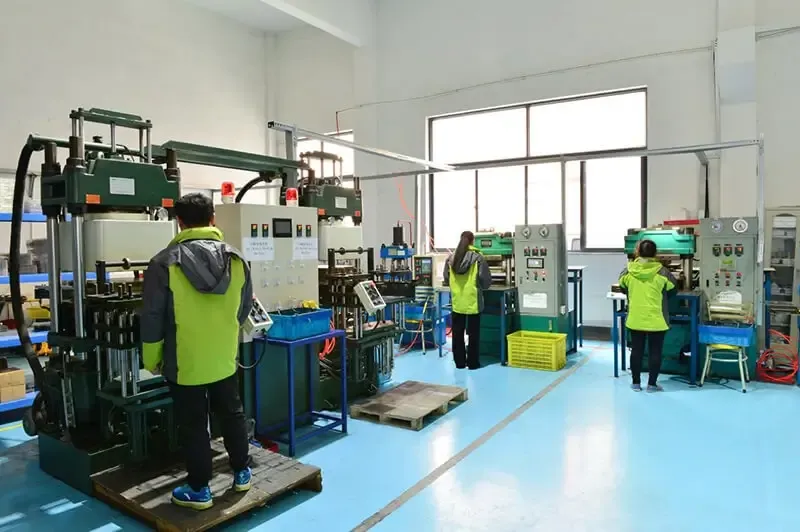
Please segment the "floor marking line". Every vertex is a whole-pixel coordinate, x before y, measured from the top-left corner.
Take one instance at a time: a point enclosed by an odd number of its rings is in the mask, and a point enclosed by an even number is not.
[[[18,428],[22,428],[22,423],[17,424],[5,427],[0,427],[0,432],[8,431],[13,430]]]
[[[469,455],[514,421],[588,362],[592,355],[587,355],[574,366],[568,370],[502,420],[485,432],[466,447],[431,472],[384,507],[357,525],[352,532],[364,532],[374,527],[395,511],[438,479]]]

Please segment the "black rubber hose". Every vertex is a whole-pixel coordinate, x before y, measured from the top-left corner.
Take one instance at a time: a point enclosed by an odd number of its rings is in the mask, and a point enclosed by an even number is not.
[[[240,190],[237,194],[235,198],[235,203],[240,203],[243,198],[248,191],[254,186],[261,182],[270,183],[276,176],[272,174],[267,175],[260,175],[247,182]]]
[[[25,356],[34,375],[34,381],[36,389],[43,393],[44,389],[44,370],[35,352],[25,320],[21,289],[20,266],[21,233],[26,187],[26,181],[30,160],[34,150],[31,146],[27,145],[22,148],[20,155],[16,172],[13,199],[10,238],[9,263],[9,277],[12,307],[14,316],[17,326],[17,333]]]

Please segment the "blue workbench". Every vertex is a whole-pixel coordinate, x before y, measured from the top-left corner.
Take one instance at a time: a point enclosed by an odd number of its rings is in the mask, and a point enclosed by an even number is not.
[[[584,333],[583,332],[584,325],[583,312],[583,273],[587,266],[568,266],[568,283],[573,285],[573,314],[571,326],[574,340],[577,344],[576,349],[583,346]]]
[[[341,434],[347,434],[348,397],[347,392],[347,349],[346,334],[344,330],[332,330],[323,334],[291,341],[268,338],[257,338],[253,341],[286,349],[288,366],[288,403],[289,407],[288,420],[285,427],[270,428],[269,433],[276,429],[281,429],[288,434],[286,438],[270,436],[274,441],[288,445],[288,456],[295,457],[297,444],[341,426]],[[314,400],[314,389],[311,371],[313,366],[311,356],[318,356],[316,350],[311,346],[322,343],[331,338],[339,338],[341,358],[341,408],[340,417],[313,410]],[[295,403],[295,369],[294,358],[296,351],[305,347],[305,353],[308,358],[309,383],[308,396],[310,412],[302,415],[306,417],[327,420],[327,424],[313,428],[299,436],[295,433],[297,418]],[[256,376],[254,395],[259,402],[259,383]],[[256,412],[259,410],[257,405]]]
[[[679,292],[675,297],[688,303],[689,311],[689,316],[670,316],[670,323],[690,323],[690,343],[689,386],[695,386],[700,365],[700,360],[698,330],[700,311],[700,300],[703,293],[698,290],[686,292]],[[627,315],[627,297],[621,293],[609,293],[607,297],[613,301],[612,341],[614,354],[614,376],[619,378],[620,358],[621,353],[621,370],[626,371],[627,352],[625,326]]]

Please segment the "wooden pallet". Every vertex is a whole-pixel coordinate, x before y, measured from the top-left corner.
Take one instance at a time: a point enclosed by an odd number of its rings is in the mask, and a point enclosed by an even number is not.
[[[251,447],[253,478],[251,489],[244,493],[237,493],[232,490],[233,477],[228,464],[227,455],[220,441],[212,442],[214,475],[210,485],[214,498],[214,505],[210,510],[198,511],[179,507],[171,503],[171,490],[185,482],[186,474],[181,463],[143,468],[125,466],[98,474],[92,479],[96,496],[110,504],[137,517],[159,531],[176,532],[191,532],[207,530],[255,509],[262,507],[277,497],[292,490],[299,489],[321,492],[322,486],[321,470],[314,466],[305,465],[287,457],[259,448]]]
[[[368,400],[351,405],[349,412],[352,418],[371,419],[383,424],[394,424],[420,431],[423,427],[425,418],[431,415],[443,415],[447,413],[451,402],[462,402],[467,400],[468,396],[467,389],[457,387],[431,384],[415,381],[406,381],[392,389],[382,393]]]

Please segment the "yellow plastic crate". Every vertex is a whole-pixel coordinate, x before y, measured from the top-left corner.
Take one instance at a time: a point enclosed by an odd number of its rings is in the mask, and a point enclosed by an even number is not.
[[[558,371],[566,366],[566,344],[567,334],[526,331],[519,331],[507,335],[508,357],[508,364],[512,367],[550,371]]]

